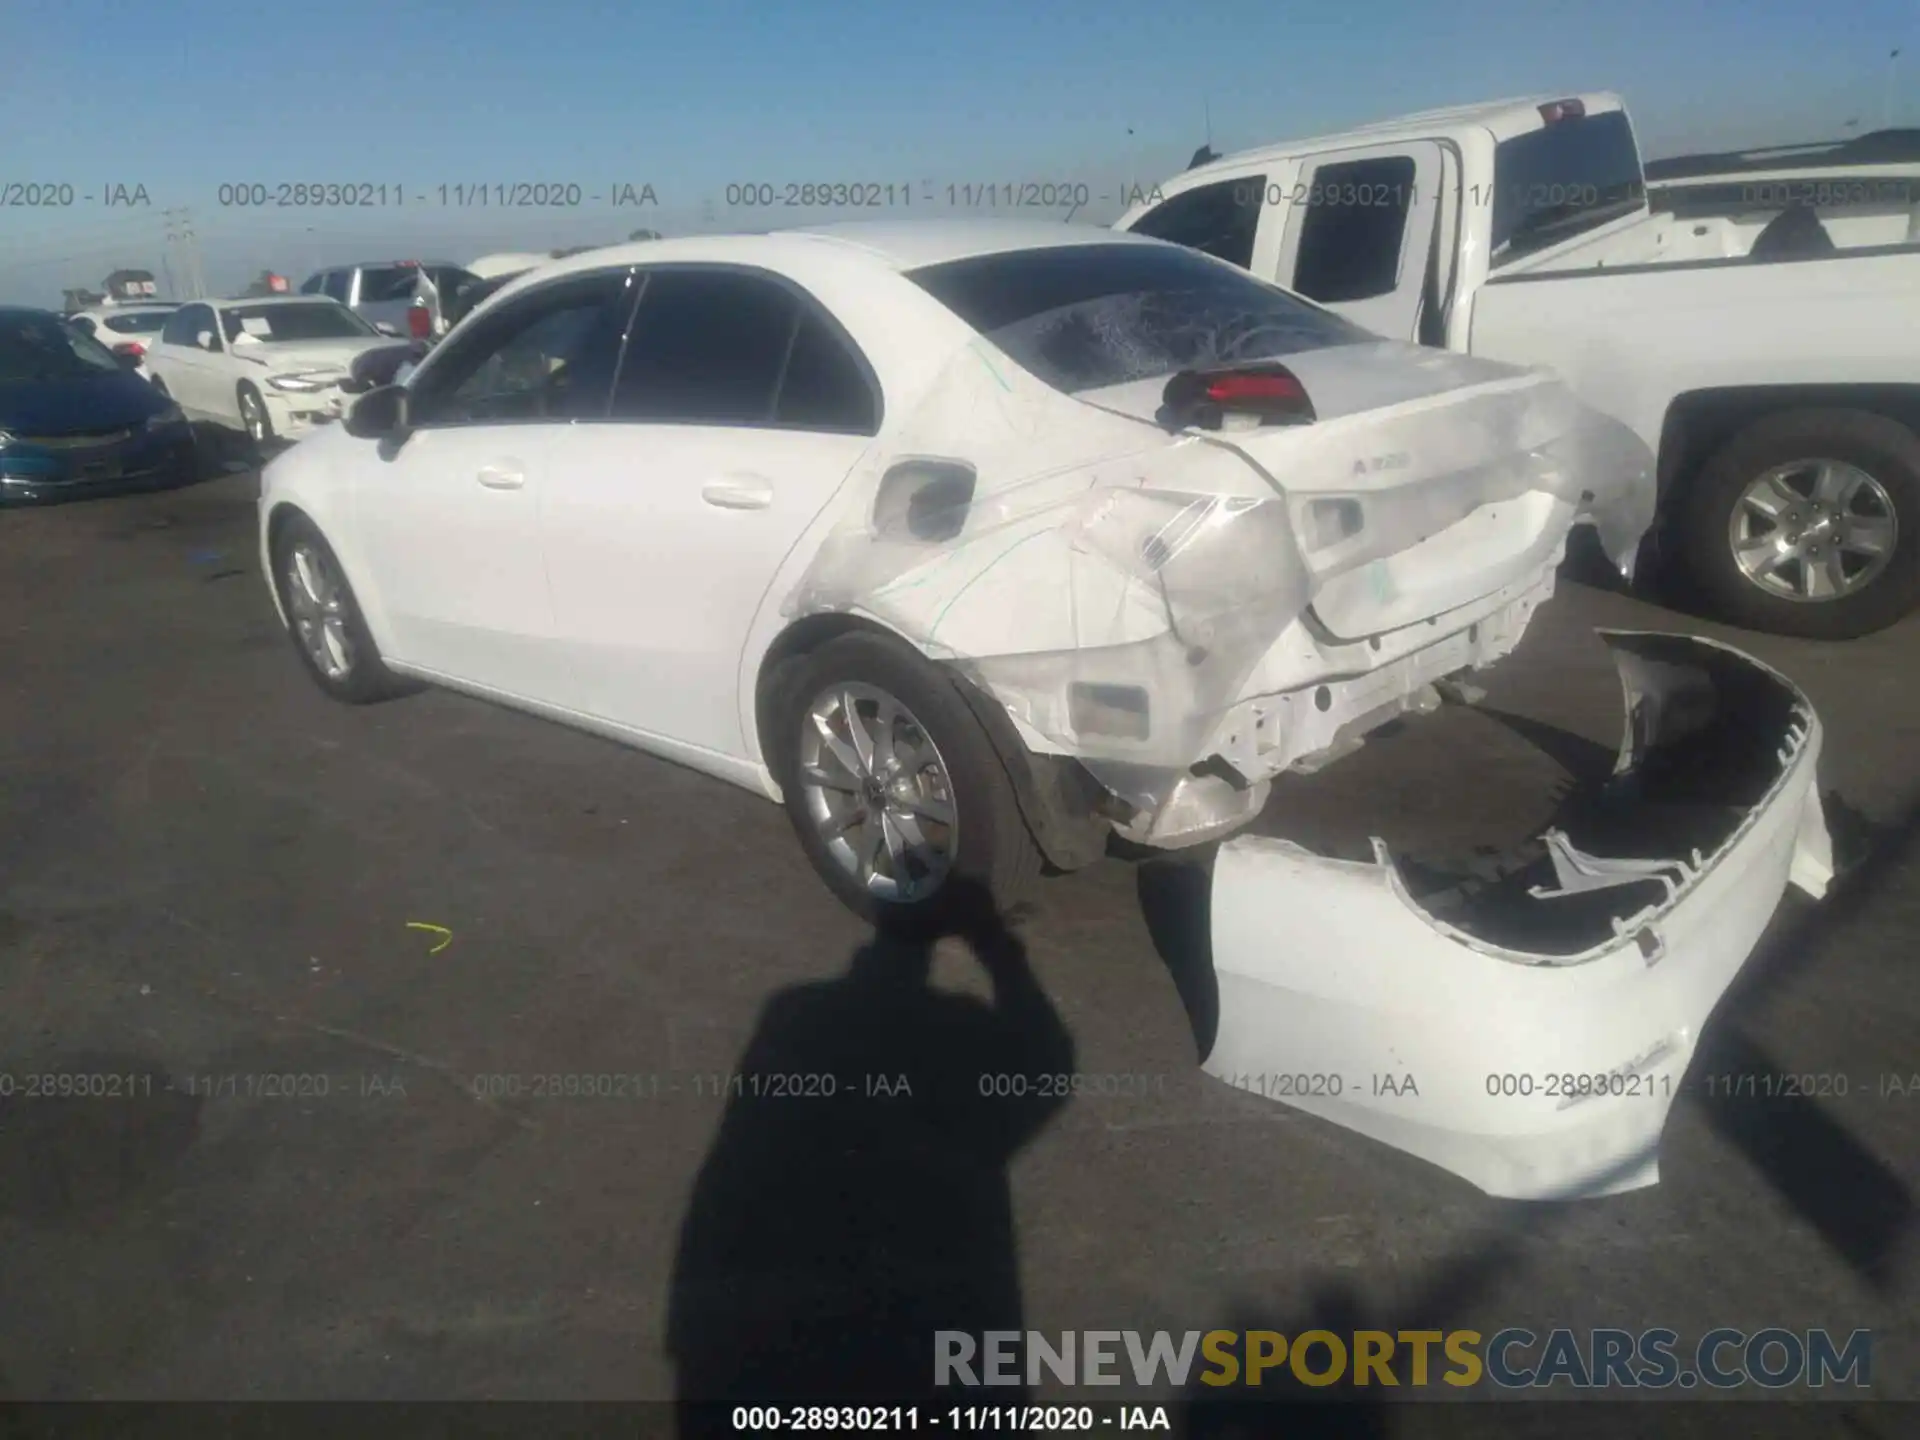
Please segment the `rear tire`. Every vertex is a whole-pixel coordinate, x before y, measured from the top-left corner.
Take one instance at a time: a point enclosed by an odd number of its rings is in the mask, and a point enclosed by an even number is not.
[[[1026,898],[1041,870],[1041,854],[1018,807],[1006,769],[952,677],[897,639],[858,633],[833,640],[787,668],[770,712],[776,718],[767,751],[800,845],[829,888],[850,910],[881,930],[921,936],[943,932],[963,920],[968,886],[948,883],[957,877],[984,887],[1002,914]]]
[[[386,668],[339,561],[315,525],[304,516],[295,516],[283,526],[271,545],[275,587],[288,621],[289,634],[307,672],[327,695],[346,704],[368,704],[400,696],[415,688]]]
[[[1808,409],[1771,414],[1748,426],[1717,452],[1688,487],[1679,510],[1678,538],[1687,570],[1716,618],[1753,630],[1821,639],[1847,639],[1868,635],[1896,623],[1920,601],[1920,438],[1900,422],[1865,411]],[[1735,553],[1743,538],[1750,547],[1746,569]],[[1824,599],[1793,594],[1810,588],[1833,592]],[[1788,548],[1806,557],[1781,563],[1777,556]],[[1879,536],[1890,536],[1876,553],[1862,548]],[[1809,580],[1807,566],[1822,566],[1827,574]],[[1831,487],[1825,502],[1820,495],[1823,474]],[[1850,491],[1843,504],[1832,497]]]

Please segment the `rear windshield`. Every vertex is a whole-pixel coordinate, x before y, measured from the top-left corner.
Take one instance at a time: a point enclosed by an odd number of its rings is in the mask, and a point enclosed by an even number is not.
[[[443,298],[453,293],[474,277],[458,266],[396,266],[365,266],[361,273],[360,304],[372,304],[414,300],[420,277],[424,273]]]
[[[99,343],[48,314],[15,311],[0,313],[0,385],[82,379],[119,370],[119,361]]]
[[[1371,340],[1370,333],[1220,261],[1174,245],[1092,244],[978,256],[906,272],[909,277],[1023,367],[1064,393],[1074,394],[1209,365],[1244,362]]]
[[[158,332],[171,316],[172,311],[147,311],[130,314],[116,314],[105,317],[102,323],[110,330],[124,334],[143,334]]]
[[[223,325],[229,343],[245,332],[266,343],[375,336],[377,331],[346,307],[330,301],[228,307],[222,313]]]
[[[1494,267],[1571,238],[1636,210],[1645,200],[1645,188],[1636,141],[1624,110],[1549,123],[1540,129],[1503,142],[1496,147],[1492,212],[1491,263]]]

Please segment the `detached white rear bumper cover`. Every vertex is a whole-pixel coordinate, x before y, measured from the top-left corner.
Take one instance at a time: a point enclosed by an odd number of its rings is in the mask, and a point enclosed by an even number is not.
[[[1514,948],[1439,919],[1414,898],[1400,869],[1377,839],[1372,864],[1330,860],[1284,842],[1245,836],[1221,846],[1212,883],[1212,946],[1220,993],[1220,1025],[1207,1073],[1343,1125],[1454,1172],[1494,1196],[1539,1199],[1608,1194],[1656,1183],[1661,1130],[1708,1017],[1761,936],[1790,882],[1819,898],[1832,877],[1832,852],[1815,778],[1822,730],[1806,697],[1783,676],[1735,650],[1701,638],[1602,631],[1624,680],[1628,730],[1609,790],[1617,806],[1652,804],[1662,791],[1725,782],[1729,828],[1717,845],[1652,860],[1588,856],[1558,830],[1546,834],[1550,878],[1522,900],[1543,915],[1588,910],[1585,947],[1547,953]]]

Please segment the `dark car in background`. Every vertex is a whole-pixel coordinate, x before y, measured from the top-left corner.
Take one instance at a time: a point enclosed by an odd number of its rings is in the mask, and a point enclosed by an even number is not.
[[[113,354],[97,341],[75,330],[53,311],[0,306],[0,503],[34,501],[189,483],[198,476],[197,449],[192,430],[179,408],[131,370],[139,358]]]

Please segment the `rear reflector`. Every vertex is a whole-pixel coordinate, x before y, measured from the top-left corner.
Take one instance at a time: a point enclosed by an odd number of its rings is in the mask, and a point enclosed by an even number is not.
[[[1538,107],[1543,123],[1552,124],[1562,120],[1581,118],[1585,115],[1584,102],[1576,97],[1545,104]]]
[[[1255,416],[1260,424],[1285,425],[1311,423],[1317,417],[1300,380],[1281,364],[1269,362],[1219,369],[1179,372],[1169,380],[1163,394],[1163,419],[1174,426],[1219,429],[1227,415]]]
[[[137,356],[145,356],[145,346],[137,342],[124,342],[112,346],[114,353],[119,354]]]
[[[413,304],[408,311],[408,323],[410,337],[416,340],[428,339],[431,335],[432,321],[428,308],[423,304]]]

